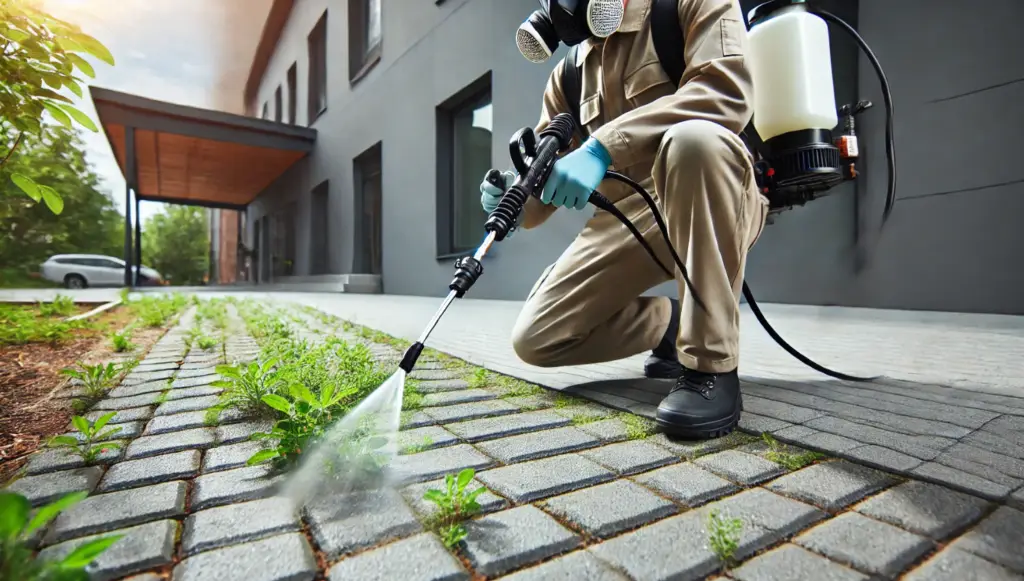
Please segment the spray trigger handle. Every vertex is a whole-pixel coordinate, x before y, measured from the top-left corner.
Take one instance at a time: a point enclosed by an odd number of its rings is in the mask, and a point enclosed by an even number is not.
[[[504,182],[504,178],[503,173],[496,169],[490,169],[485,176],[485,180],[492,185],[498,188],[504,192],[506,190],[506,186]]]

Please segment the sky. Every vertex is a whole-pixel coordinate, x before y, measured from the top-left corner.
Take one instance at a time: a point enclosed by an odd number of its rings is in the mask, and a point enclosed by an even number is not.
[[[115,67],[87,56],[96,71],[96,79],[86,79],[88,84],[170,102],[215,109],[216,87],[221,70],[217,62],[218,47],[215,41],[222,30],[223,11],[217,5],[223,0],[42,0],[42,6],[53,16],[75,23],[106,46],[114,57]],[[101,127],[98,133],[80,129],[87,145],[86,158],[101,179],[101,189],[110,195],[123,214],[125,199],[125,182]],[[76,102],[76,106],[100,126],[87,90],[80,99],[64,90]],[[143,201],[140,212],[143,220],[160,211],[162,204]]]

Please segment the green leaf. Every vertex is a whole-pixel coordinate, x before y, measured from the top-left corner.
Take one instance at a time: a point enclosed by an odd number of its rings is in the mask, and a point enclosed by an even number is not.
[[[123,535],[111,535],[84,544],[78,547],[61,560],[60,564],[63,568],[78,569],[84,568],[92,562],[98,556],[123,537]]]
[[[102,428],[116,415],[117,411],[113,411],[99,417],[95,422],[93,426],[96,431],[100,430]]]
[[[11,539],[15,538],[25,525],[28,520],[28,515],[30,508],[30,503],[25,497],[14,493],[0,493],[0,539]]]
[[[25,40],[29,38],[30,35],[20,30],[14,29],[9,29],[4,32],[4,35],[12,41],[20,43]]]
[[[11,175],[12,182],[16,185],[31,198],[36,202],[38,202],[42,199],[42,195],[40,192],[38,187],[32,179],[21,174],[15,173]]]
[[[82,416],[74,416],[72,419],[72,423],[76,429],[80,432],[84,434],[88,433],[90,430],[89,424],[87,419]]]
[[[83,92],[81,88],[77,82],[73,80],[69,80],[65,82],[65,86],[71,89],[74,94],[80,98],[84,97],[83,96]]]
[[[64,207],[63,199],[60,196],[53,188],[45,185],[40,185],[39,188],[44,201],[49,209],[56,215],[60,215]]]
[[[49,440],[50,446],[77,446],[80,442],[75,438],[71,436],[62,435],[60,436],[55,436]]]
[[[285,414],[291,413],[291,404],[283,397],[273,394],[267,394],[262,397],[261,401],[270,407]]]
[[[55,501],[41,508],[32,519],[29,523],[25,531],[26,536],[40,527],[45,525],[62,512],[69,507],[79,502],[88,496],[88,491],[80,491],[66,495]]]
[[[422,499],[437,503],[442,503],[445,497],[443,492],[439,490],[435,489],[429,489],[425,493]]]
[[[76,32],[71,35],[84,51],[114,67],[115,62],[113,57],[109,51],[104,45],[94,38],[84,33]]]
[[[42,103],[44,107],[54,118],[58,122],[66,127],[71,128],[72,126],[72,122],[69,116],[62,110],[58,107],[44,100]]]
[[[279,452],[276,450],[263,450],[252,455],[247,461],[247,465],[251,466],[257,464],[264,462],[268,460],[280,456]]]
[[[77,42],[70,37],[60,36],[55,39],[59,47],[66,51],[81,52],[88,52]]]
[[[457,481],[458,489],[461,490],[465,488],[470,482],[473,478],[475,474],[474,470],[470,468],[466,468],[459,473]]]
[[[71,116],[76,121],[84,127],[94,132],[98,132],[98,128],[90,118],[82,112],[70,105],[62,104],[61,108]]]
[[[70,53],[66,55],[70,61],[80,70],[86,75],[91,78],[95,78],[95,70],[86,60],[76,54]]]

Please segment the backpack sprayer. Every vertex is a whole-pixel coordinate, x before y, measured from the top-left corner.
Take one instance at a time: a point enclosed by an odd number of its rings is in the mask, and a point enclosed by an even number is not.
[[[754,166],[758,188],[770,201],[770,211],[774,214],[820,198],[837,185],[857,178],[856,161],[860,154],[855,128],[855,116],[873,106],[868,100],[836,109],[835,102],[827,21],[836,24],[855,39],[879,77],[886,109],[886,151],[888,170],[888,189],[882,224],[888,219],[894,203],[896,172],[894,156],[893,107],[888,82],[875,55],[853,27],[831,13],[809,6],[807,0],[772,0],[756,7],[749,15],[750,60],[755,89],[753,123],[743,132],[755,156]],[[399,367],[407,373],[412,371],[428,337],[455,298],[462,298],[483,273],[482,260],[495,242],[502,241],[516,226],[529,196],[539,198],[557,158],[568,149],[577,125],[571,113],[559,113],[538,135],[529,126],[515,133],[509,143],[510,156],[518,175],[485,222],[486,237],[474,254],[457,259],[449,293],[416,342],[405,353]],[[671,243],[668,232],[655,200],[639,183],[618,172],[608,171],[604,177],[627,184],[641,196],[650,208],[677,268],[698,306],[705,308],[690,280],[684,263]],[[834,371],[812,361],[787,343],[772,327],[762,313],[746,281],[742,292],[757,320],[776,343],[801,362],[826,375],[846,381],[868,381],[875,378],[852,376]],[[605,197],[595,190],[588,201],[618,218],[671,280],[676,276],[663,264],[635,226]],[[492,169],[485,178],[498,187],[504,187],[500,172]],[[833,139],[832,130],[838,125],[840,113],[845,118],[841,134]]]

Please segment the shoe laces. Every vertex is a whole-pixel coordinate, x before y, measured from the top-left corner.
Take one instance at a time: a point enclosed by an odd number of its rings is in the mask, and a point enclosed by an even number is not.
[[[712,393],[716,386],[718,374],[708,373],[701,372],[684,368],[682,375],[678,378],[672,392],[683,389],[695,392],[707,399],[712,398]]]

